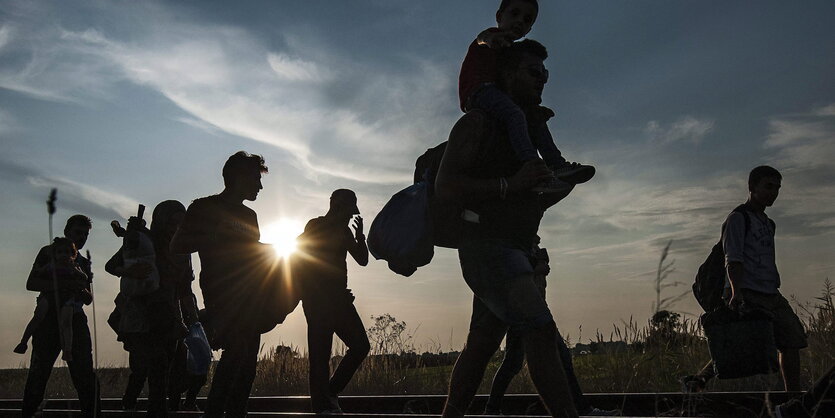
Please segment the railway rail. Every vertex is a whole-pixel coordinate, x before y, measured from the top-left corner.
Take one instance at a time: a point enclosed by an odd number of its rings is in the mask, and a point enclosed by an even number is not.
[[[622,410],[624,417],[649,417],[664,416],[687,417],[721,417],[738,418],[771,417],[769,412],[774,404],[779,404],[801,393],[771,392],[710,392],[697,394],[667,393],[627,393],[587,394],[589,401],[599,408]],[[381,396],[341,396],[340,403],[347,417],[357,418],[368,417],[404,417],[411,418],[438,417],[445,401],[445,395],[385,395]],[[250,417],[305,417],[314,416],[309,411],[309,398],[305,396],[277,396],[273,397],[251,397],[249,403]],[[544,416],[545,412],[537,396],[533,394],[507,394],[503,403],[505,414],[501,417]],[[80,416],[77,399],[52,399],[45,402],[42,417],[71,417]],[[144,416],[145,399],[140,400],[137,411],[121,411],[121,400],[116,398],[102,399],[102,409],[105,415],[125,417]],[[0,416],[20,416],[21,399],[1,399],[0,404]],[[474,416],[489,417],[481,414],[487,399],[487,395],[479,395],[474,400],[468,413]],[[170,416],[199,417],[200,412],[179,412]],[[198,405],[202,408],[205,404],[205,399],[198,399]]]

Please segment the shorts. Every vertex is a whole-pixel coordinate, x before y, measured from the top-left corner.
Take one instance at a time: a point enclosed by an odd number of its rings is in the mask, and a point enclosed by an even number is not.
[[[779,293],[772,294],[764,293],[748,289],[741,289],[743,303],[746,310],[755,309],[760,309],[773,314],[773,327],[775,339],[775,344],[778,350],[789,349],[801,349],[808,346],[805,330],[799,318],[792,308],[787,300]]]
[[[553,322],[553,318],[543,295],[534,279],[533,268],[530,261],[530,254],[518,248],[508,241],[497,239],[481,239],[462,242],[459,247],[459,258],[465,281],[474,293],[473,314],[469,330],[483,326],[492,327],[501,326],[505,328],[509,327],[520,333],[533,328],[539,328]]]

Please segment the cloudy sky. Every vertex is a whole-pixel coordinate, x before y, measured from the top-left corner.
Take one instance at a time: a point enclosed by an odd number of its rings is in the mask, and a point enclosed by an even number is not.
[[[32,312],[35,294],[24,290],[25,279],[37,249],[49,240],[45,200],[51,186],[59,188],[56,231],[70,214],[81,212],[93,217],[94,227],[88,245],[94,263],[99,362],[121,366],[127,358],[104,321],[112,308],[119,281],[103,271],[103,264],[120,245],[106,225],[115,218],[124,221],[141,202],[150,208],[164,199],[186,202],[221,190],[220,167],[229,155],[241,149],[264,155],[270,168],[260,198],[251,204],[264,230],[283,220],[300,224],[325,212],[330,191],[344,187],[356,190],[367,226],[392,194],[409,184],[416,156],[444,140],[458,116],[457,77],[461,60],[475,34],[494,23],[495,1],[406,0],[241,2],[3,1],[0,5],[0,228],[2,280],[0,284],[0,338],[9,343],[0,352],[0,368],[22,365],[29,359],[11,352]],[[732,1],[545,1],[530,37],[548,46],[551,77],[543,101],[558,113],[550,125],[564,154],[571,160],[595,164],[599,174],[546,214],[540,234],[553,259],[547,299],[564,334],[585,339],[631,317],[643,322],[652,313],[654,272],[662,249],[670,239],[676,269],[669,280],[688,282],[718,236],[723,216],[746,197],[746,173],[758,164],[770,164],[784,172],[783,193],[769,213],[778,225],[777,257],[786,293],[811,301],[835,270],[835,33],[833,1]],[[461,278],[455,251],[439,248],[433,262],[408,279],[390,273],[382,260],[361,268],[349,262],[349,282],[364,320],[387,312],[408,323],[420,348],[460,349],[466,335],[471,295]],[[265,338],[266,343],[304,346],[305,321],[300,309]],[[698,313],[696,302],[689,297],[674,306],[680,312]]]

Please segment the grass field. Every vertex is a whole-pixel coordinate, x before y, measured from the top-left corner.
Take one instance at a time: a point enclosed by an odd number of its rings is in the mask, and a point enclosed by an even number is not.
[[[679,390],[678,377],[698,371],[709,359],[709,353],[698,323],[680,319],[673,313],[657,321],[648,321],[644,326],[631,319],[614,328],[608,336],[598,334],[587,344],[582,344],[592,353],[575,355],[574,366],[582,387],[587,392],[666,392]],[[372,318],[374,324],[369,330],[373,351],[346,390],[344,394],[445,394],[453,363],[458,353],[416,353],[405,323],[396,321],[390,314]],[[795,304],[809,335],[809,347],[801,351],[803,385],[807,387],[835,362],[835,308],[833,304],[833,287],[827,279],[821,294],[813,303]],[[307,395],[307,356],[292,347],[262,347],[252,396]],[[716,380],[707,388],[714,391],[765,390],[779,388],[779,375],[730,380]],[[128,369],[109,366],[98,371],[103,397],[120,397],[127,381]],[[26,369],[0,370],[0,398],[21,398],[26,376]],[[49,398],[75,397],[66,368],[55,368],[46,393]],[[530,393],[535,391],[526,368],[511,383],[509,393]],[[501,361],[502,351],[496,353],[483,379],[480,393],[488,393],[491,378]]]

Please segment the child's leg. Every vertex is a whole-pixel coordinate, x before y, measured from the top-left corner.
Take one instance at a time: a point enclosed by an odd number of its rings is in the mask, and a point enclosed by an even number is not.
[[[534,147],[529,136],[527,121],[524,112],[503,92],[496,86],[492,84],[486,84],[470,97],[470,108],[476,108],[484,110],[501,122],[506,126],[510,142],[518,158],[522,161],[527,161],[538,158],[537,151]]]
[[[48,311],[49,303],[45,296],[41,296],[36,299],[36,307],[34,311],[32,319],[30,320],[25,329],[20,342],[13,351],[21,354],[25,353],[28,347],[28,342],[31,337],[37,328],[41,323],[45,317]]]
[[[65,304],[60,309],[60,315],[59,332],[61,341],[62,353],[62,359],[65,361],[72,361],[72,353],[73,333],[72,326],[74,311],[74,307],[70,304]]]
[[[534,145],[539,152],[543,159],[549,167],[558,167],[564,164],[566,160],[562,155],[556,145],[545,121],[531,125],[530,129],[531,135],[531,139]]]

